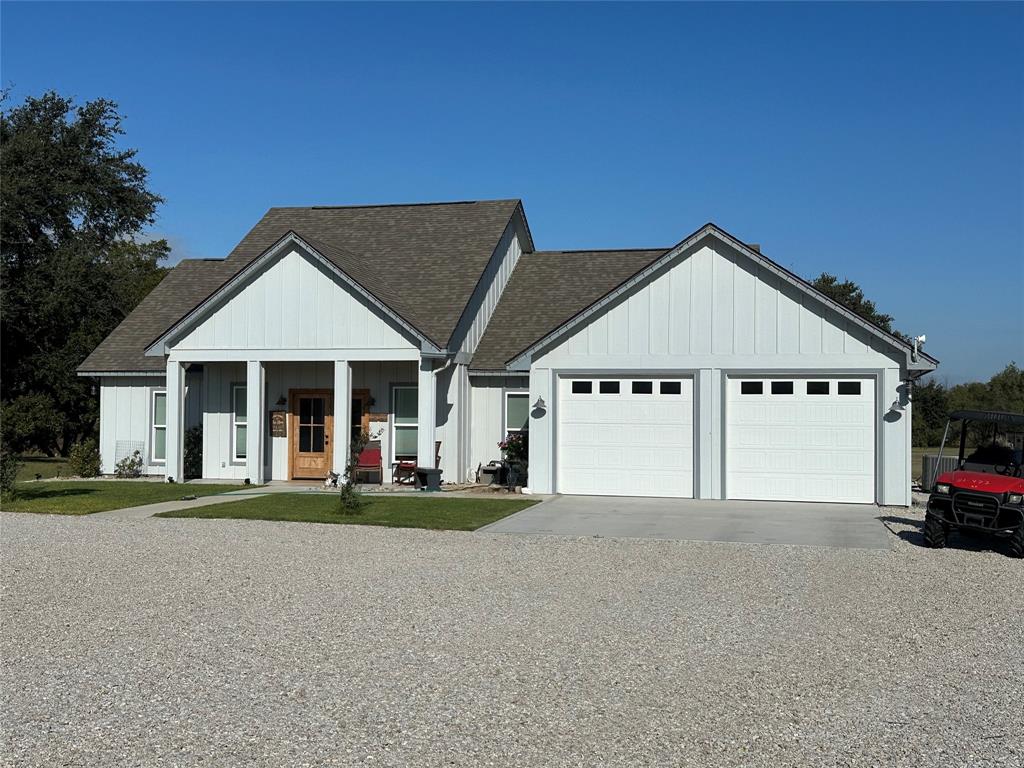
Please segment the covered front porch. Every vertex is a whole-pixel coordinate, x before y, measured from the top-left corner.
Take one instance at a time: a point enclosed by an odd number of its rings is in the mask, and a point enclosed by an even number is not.
[[[381,481],[390,483],[394,463],[401,461],[434,467],[436,459],[436,444],[449,421],[445,413],[438,420],[438,400],[445,411],[448,371],[437,358],[405,353],[371,359],[360,349],[360,355],[327,355],[314,350],[303,359],[293,359],[294,351],[268,352],[255,359],[209,359],[173,355],[168,359],[166,377],[166,478],[179,480],[183,477],[186,413],[202,413],[202,478],[253,482],[304,480],[322,481],[331,472],[344,476],[351,442],[364,430],[381,448]],[[444,479],[458,480],[456,470]]]

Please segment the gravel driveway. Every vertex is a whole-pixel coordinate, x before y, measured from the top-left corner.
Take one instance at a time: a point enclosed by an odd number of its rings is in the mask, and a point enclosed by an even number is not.
[[[0,514],[2,557],[2,664],[0,706],[4,765],[277,766],[309,765],[468,766],[1018,766],[1024,763],[1024,568],[999,553],[953,549],[933,552],[914,545],[913,520],[890,523],[906,535],[887,551],[689,542],[523,537],[245,521],[157,520],[127,521]]]

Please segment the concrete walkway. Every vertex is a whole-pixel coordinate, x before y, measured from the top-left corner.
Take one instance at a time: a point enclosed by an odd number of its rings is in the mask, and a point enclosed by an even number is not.
[[[882,511],[873,505],[707,500],[580,496],[558,496],[479,529],[481,533],[551,535],[579,537],[619,537],[821,546],[843,548],[890,549],[890,539],[878,518]]]
[[[273,483],[264,486],[256,487],[239,486],[239,490],[185,500],[181,499],[94,513],[89,516],[95,518],[134,519],[144,519],[163,512],[177,511],[236,501],[240,501],[262,495],[277,493],[319,493],[332,492],[325,489],[320,485],[311,485],[279,484]],[[181,486],[182,496],[190,495],[189,483]]]

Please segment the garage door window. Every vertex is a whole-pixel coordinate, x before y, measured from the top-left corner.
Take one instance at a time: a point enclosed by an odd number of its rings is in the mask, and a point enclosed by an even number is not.
[[[763,394],[763,382],[759,381],[743,381],[741,384],[741,395],[759,395]]]
[[[573,394],[591,394],[593,390],[592,381],[585,381],[577,380],[572,382],[571,390]]]
[[[600,394],[619,394],[620,390],[620,381],[601,381],[599,384],[599,390]]]
[[[653,381],[632,381],[632,394],[653,394]]]
[[[837,385],[837,393],[840,395],[861,395],[861,382],[857,381],[840,381]]]
[[[794,392],[794,386],[792,381],[773,381],[771,384],[771,395],[792,395]]]
[[[830,390],[830,383],[827,381],[808,381],[806,387],[806,391],[808,395],[828,395]]]
[[[662,381],[660,384],[660,394],[665,395],[679,395],[682,391],[682,384],[678,381]]]

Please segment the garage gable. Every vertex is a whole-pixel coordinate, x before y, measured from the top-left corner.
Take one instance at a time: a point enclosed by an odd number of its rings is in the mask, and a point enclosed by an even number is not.
[[[623,364],[652,364],[675,357],[733,357],[744,364],[802,357],[827,358],[846,366],[857,356],[859,364],[888,363],[906,365],[911,356],[909,345],[871,325],[764,258],[737,242],[707,227],[566,323],[521,353],[509,366],[515,369],[533,364],[568,365],[585,357],[615,358]],[[934,368],[922,354],[921,365]]]
[[[321,349],[327,348],[419,350],[421,341],[383,306],[297,241],[286,243],[269,258],[249,269],[232,284],[227,285],[153,346],[184,351],[236,349]]]

